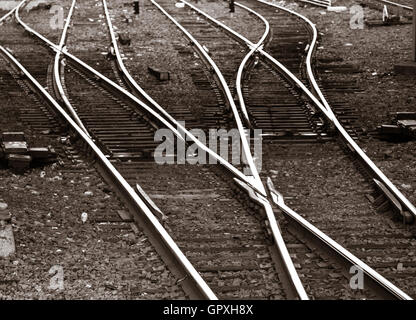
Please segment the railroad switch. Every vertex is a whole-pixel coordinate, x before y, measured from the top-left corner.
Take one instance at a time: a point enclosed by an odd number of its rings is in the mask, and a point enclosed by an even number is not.
[[[412,19],[413,23],[413,28],[411,39],[412,42],[411,47],[411,59],[410,61],[406,61],[397,65],[394,66],[394,70],[396,74],[415,75],[416,75],[416,9],[413,10],[413,15]],[[416,8],[416,0],[413,0],[413,7]]]
[[[19,173],[23,172],[29,168],[31,164],[44,164],[54,162],[56,159],[56,152],[50,147],[34,147],[30,148],[27,143],[23,132],[4,132],[1,137],[0,150],[0,160],[6,162],[8,167]]]

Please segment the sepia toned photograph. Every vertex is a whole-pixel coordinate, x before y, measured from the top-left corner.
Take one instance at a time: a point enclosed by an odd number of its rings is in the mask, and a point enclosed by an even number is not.
[[[158,303],[148,309],[154,319],[225,318],[229,316],[264,319],[260,312],[271,312],[286,300],[411,300],[416,297],[416,23],[415,0],[9,0],[0,0],[0,300],[108,300]]]

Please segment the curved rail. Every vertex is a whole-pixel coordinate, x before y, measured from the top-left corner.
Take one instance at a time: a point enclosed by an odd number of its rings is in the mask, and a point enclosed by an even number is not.
[[[164,125],[171,130],[174,134],[183,139],[176,129],[162,117],[150,107],[144,103],[139,99],[128,91],[118,85],[91,67],[80,59],[66,51],[64,47],[62,50],[56,45],[23,22],[19,15],[20,6],[16,10],[15,15],[18,23],[27,31],[31,34],[43,41],[52,51],[59,52],[87,72],[93,75],[96,79],[100,79],[106,84],[113,89],[123,94],[135,103],[148,112]],[[22,4],[27,1],[28,0],[24,0]]]
[[[290,221],[295,223],[308,233],[312,234],[315,238],[325,246],[338,255],[351,266],[355,266],[362,270],[369,280],[375,282],[370,284],[375,290],[379,286],[387,291],[385,292],[381,292],[382,295],[388,298],[392,297],[404,300],[413,300],[413,299],[365,263],[324,233],[301,216],[285,204],[283,197],[280,193],[275,190],[270,178],[269,177],[267,182],[271,196],[274,202]]]
[[[289,281],[293,283],[295,293],[293,295],[302,299],[307,299],[307,297],[292,261],[280,233],[270,204],[267,199],[263,199],[262,202],[268,217],[273,236],[277,244],[279,244],[276,249],[283,258],[285,262],[284,268],[288,269],[289,277]],[[47,43],[50,48],[55,51],[60,51],[69,59],[73,61],[84,69],[91,73],[96,77],[103,80],[112,87],[125,94],[129,97],[132,95],[130,94],[107,78],[99,73],[76,57],[65,51],[61,50],[55,45],[43,37],[41,36],[35,31],[29,27],[20,19],[18,19],[19,23],[29,32],[37,37]],[[257,192],[256,197],[262,197],[261,193],[253,186],[251,181],[244,175],[215,153],[208,149],[220,162],[220,163],[225,162],[226,166],[234,168],[235,174],[236,176],[241,177]],[[137,103],[138,103],[143,107],[144,103],[137,99],[132,99]],[[194,139],[198,142],[200,147],[201,143],[195,137]],[[214,299],[215,295],[212,294],[209,298]],[[206,148],[206,146],[202,144],[202,148]],[[188,131],[184,130],[185,134]]]
[[[265,196],[266,192],[254,162],[246,137],[245,131],[236,106],[233,98],[229,88],[221,72],[218,67],[212,59],[199,43],[194,37],[154,0],[150,1],[162,12],[185,34],[188,39],[193,42],[202,56],[203,56],[204,60],[208,62],[213,69],[216,75],[219,80],[224,93],[233,112],[236,124],[240,135],[240,139],[242,143],[242,147],[244,154],[252,175],[251,184]]]
[[[17,22],[27,31],[37,37],[47,45],[52,50],[56,52],[60,51],[64,56],[93,77],[102,80],[110,89],[122,94],[135,104],[149,113],[164,125],[171,130],[178,139],[184,140],[184,136],[163,117],[146,104],[131,93],[103,75],[75,56],[68,52],[63,48],[61,51],[58,46],[54,44],[50,41],[31,28],[21,20],[18,14],[17,7],[16,14]],[[257,188],[256,179],[251,179],[245,175],[216,153],[204,144],[185,128],[175,121],[173,123],[192,141],[201,149],[217,160],[220,163],[228,170],[240,179],[248,183],[254,190],[265,196],[265,190],[262,184],[259,185],[263,188]],[[23,3],[28,0],[23,0]]]
[[[314,36],[313,41],[308,51],[307,59],[306,63],[308,76],[311,86],[318,95],[323,105],[330,115],[334,126],[345,140],[359,156],[365,164],[376,177],[383,182],[383,183],[393,194],[409,212],[412,216],[413,221],[416,220],[416,207],[406,198],[380,169],[373,162],[350,136],[336,117],[318,85],[317,84],[311,65],[312,55],[315,49],[316,45],[317,32],[316,27],[309,19],[293,11],[278,5],[267,2],[263,0],[256,0],[258,1],[285,11],[297,16],[306,22],[312,28]]]
[[[19,25],[26,26],[25,29],[29,31],[31,33],[36,35],[39,39],[48,44],[49,47],[53,48],[57,48],[57,46],[48,39],[39,33],[38,33],[25,24],[24,23],[21,19],[20,16],[19,11],[23,5],[27,2],[27,0],[23,0],[15,9],[15,17]]]
[[[255,185],[253,185],[253,180],[250,179],[227,161],[202,143],[190,132],[175,119],[161,106],[139,86],[130,74],[124,64],[117,42],[116,36],[115,36],[106,0],[102,0],[108,26],[112,43],[116,57],[118,66],[121,72],[123,77],[130,88],[142,96],[153,106],[159,111],[172,123],[184,133],[193,141],[197,144],[198,147],[206,152],[213,157],[234,175],[251,185],[259,192],[265,196],[265,191],[259,188]],[[244,135],[240,137],[246,136]]]
[[[76,2],[76,0],[73,0],[61,37],[60,42],[58,46],[59,50],[56,53],[54,61],[54,82],[58,91],[60,97],[72,116],[76,122],[85,133],[90,137],[91,137],[88,131],[81,120],[68,99],[64,91],[61,80],[60,75],[60,62],[61,52],[64,47],[66,42],[67,32],[69,28],[70,22],[72,15]]]
[[[416,220],[416,209],[410,202],[384,174],[372,161],[358,145],[349,135],[337,119],[330,106],[318,86],[313,73],[311,64],[312,56],[316,46],[317,32],[315,25],[307,18],[291,10],[278,5],[267,2],[263,0],[256,0],[262,3],[272,6],[287,12],[296,16],[307,22],[313,31],[313,37],[312,42],[308,49],[307,57],[306,61],[308,77],[311,86],[318,96],[320,100],[292,73],[282,64],[263,49],[259,47],[258,51],[276,66],[285,75],[287,79],[293,83],[305,93],[309,99],[313,101],[314,103],[341,135],[349,146],[353,149],[366,165],[371,172],[378,178],[412,215],[413,220]],[[201,10],[189,4],[185,0],[180,0],[208,19],[220,26],[224,26],[221,22],[213,18]],[[250,49],[255,45],[251,41],[240,35],[229,27],[224,28],[232,32],[233,36],[238,35],[238,38],[242,39]]]
[[[265,210],[268,222],[269,222],[275,245],[274,249],[278,251],[278,254],[284,262],[283,265],[288,275],[290,285],[287,289],[291,291],[292,296],[304,300],[308,300],[308,297],[300,280],[291,258],[278,227],[274,213],[269,201],[262,194],[258,193],[256,195],[258,201],[262,204]],[[174,22],[177,27],[184,32],[189,39],[196,45],[199,50],[206,58],[206,59],[214,69],[216,69],[217,74],[221,77],[223,85],[229,93],[229,89],[221,73],[216,65],[208,55],[204,49],[190,33],[171,16],[157,3],[153,0],[150,0],[173,22]],[[228,101],[236,107],[230,93],[226,95],[230,101]],[[238,121],[240,121],[238,112],[236,109],[234,113]],[[263,184],[258,175],[259,182],[264,189]],[[250,150],[248,150],[249,155],[251,156]],[[242,126],[241,121],[240,124]]]
[[[148,207],[129,184],[116,169],[90,137],[65,111],[17,60],[14,56],[1,46],[0,49],[15,66],[21,71],[40,93],[51,106],[69,123],[71,127],[82,139],[94,153],[107,174],[114,180],[115,184],[119,186],[126,197],[141,214],[136,218],[141,222],[141,226],[146,228],[155,237],[162,242],[160,246],[161,250],[166,254],[168,260],[176,262],[179,273],[180,272],[182,279],[187,281],[186,286],[191,288],[191,292],[193,298],[217,300],[216,296],[185,256],[171,237],[153,214],[151,208]],[[62,49],[65,42],[67,32],[73,10],[76,0],[74,0],[72,4],[62,36],[59,47]],[[21,6],[16,7],[17,14]],[[21,5],[26,1],[24,0]]]
[[[11,10],[6,14],[0,18],[0,24],[4,23],[2,22],[4,21],[13,14],[18,7],[23,4],[26,0],[23,0],[22,2],[17,5],[16,6],[16,7]]]
[[[95,143],[91,139],[76,123],[66,112],[39,83],[17,60],[10,52],[0,45],[0,51],[6,56],[12,64],[16,66],[35,87],[38,91],[45,99],[65,120],[89,147],[93,151],[97,158],[107,171],[113,178],[124,190],[126,194],[135,204],[137,209],[139,209],[143,215],[141,218],[146,220],[147,227],[151,228],[154,233],[158,235],[168,249],[181,265],[188,277],[200,291],[200,298],[204,298],[216,300],[217,299],[215,295],[176,244],[148,207],[137,194],[129,184],[110,162]]]
[[[16,10],[16,17],[18,22],[23,28],[43,41],[52,50],[56,52],[60,51],[65,57],[97,79],[101,79],[110,88],[124,95],[135,104],[148,112],[164,125],[172,131],[178,139],[184,140],[183,135],[164,118],[150,107],[134,95],[103,75],[75,56],[66,51],[64,47],[61,51],[58,46],[54,44],[24,23],[20,18]],[[261,194],[265,194],[265,192],[260,190],[253,184],[253,180],[249,178],[233,166],[227,161],[214,152],[199,140],[191,133],[177,122],[173,121],[174,124],[201,149],[214,158],[232,173],[240,179],[246,182],[253,187],[253,189]],[[28,0],[23,0],[23,3]]]
[[[291,212],[295,217],[294,213],[295,214],[290,208],[283,206],[281,206],[281,209],[286,209],[286,211]],[[9,55],[8,53],[4,48],[0,47],[1,50],[5,53]],[[43,88],[39,85],[41,84],[37,84],[38,89],[42,91]],[[403,298],[411,298],[404,294],[400,296]],[[266,206],[270,206],[268,202],[268,200],[265,206],[266,207],[266,211],[269,211]],[[59,107],[55,101],[55,107]],[[79,135],[81,130],[79,127],[78,130]],[[35,81],[32,77],[31,80],[35,82]],[[311,229],[315,227],[311,226],[310,226]],[[321,237],[324,238],[325,234]],[[304,219],[302,218],[299,216],[300,219]],[[63,109],[61,113],[64,112]],[[71,124],[74,126],[74,125],[72,122]],[[308,223],[305,220],[306,224]],[[26,71],[25,74],[27,75]],[[68,118],[70,117],[68,116],[67,116]],[[102,156],[106,157],[103,155],[102,155]],[[362,268],[365,269],[365,268],[366,267]],[[70,122],[68,119],[67,120]],[[91,142],[93,143],[92,140]],[[377,279],[377,274],[376,277]],[[49,98],[51,98],[50,96]],[[356,260],[355,262],[357,262]],[[81,135],[82,137],[82,134]]]

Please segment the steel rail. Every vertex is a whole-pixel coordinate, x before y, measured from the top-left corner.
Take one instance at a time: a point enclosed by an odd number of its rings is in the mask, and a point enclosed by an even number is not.
[[[52,48],[57,48],[57,46],[48,39],[39,33],[38,33],[32,29],[28,26],[24,24],[20,17],[19,11],[21,8],[28,0],[23,0],[17,7],[15,10],[15,16],[18,23],[19,24],[23,26],[26,26],[25,30],[26,29],[31,33],[38,37],[41,40],[46,43]]]
[[[312,235],[323,244],[338,255],[350,265],[359,267],[371,281],[375,281],[371,285],[377,289],[377,284],[387,291],[387,298],[389,296],[404,300],[414,300],[392,283],[350,252],[324,233],[285,204],[283,196],[275,190],[270,178],[268,178],[267,184],[273,201],[284,214],[288,218],[293,222]],[[385,295],[385,291],[380,294]]]
[[[270,26],[267,20],[263,17],[253,10],[241,4],[236,4],[239,6],[254,14],[264,22],[265,26],[265,31],[263,35],[254,47],[252,47],[250,51],[244,58],[238,69],[236,80],[236,85],[237,93],[241,110],[246,119],[246,122],[250,124],[250,121],[246,107],[245,102],[242,91],[242,75],[246,65],[248,61],[252,56],[264,43],[270,33]]]
[[[306,292],[300,279],[284,240],[282,235],[279,229],[275,215],[272,207],[269,201],[265,197],[258,196],[260,200],[263,204],[266,214],[267,218],[269,222],[275,244],[274,249],[277,250],[279,255],[284,263],[283,262],[283,267],[286,271],[289,276],[289,280],[293,288],[293,290],[291,286],[287,286],[287,290],[289,290],[293,298],[297,297],[301,300],[310,300]]]
[[[377,0],[383,3],[389,4],[390,5],[395,6],[411,11],[413,11],[413,7],[412,7],[398,3],[392,2],[393,1],[383,0]]]
[[[314,5],[326,8],[331,7],[331,1],[325,2],[327,1],[313,0],[298,0],[305,3],[309,3]]]
[[[108,9],[106,1],[104,0],[103,3],[112,43],[116,57],[118,66],[125,81],[130,88],[139,95],[143,96],[146,100],[165,116],[165,117],[185,134],[201,149],[213,157],[235,176],[249,184],[257,191],[263,194],[266,194],[252,184],[252,180],[250,179],[231,164],[219,155],[197,139],[194,135],[183,126],[138,85],[125,66],[118,46],[111,19]]]
[[[25,30],[39,38],[42,41],[52,50],[56,52],[59,51],[69,60],[96,78],[102,80],[110,89],[122,94],[135,104],[148,112],[159,121],[173,132],[176,137],[181,140],[184,140],[183,135],[176,129],[164,118],[150,107],[134,95],[100,73],[77,57],[68,52],[64,48],[60,51],[59,47],[41,35],[22,21],[17,14],[17,21]],[[174,124],[192,141],[201,149],[217,160],[217,161],[223,165],[232,173],[242,180],[247,182],[255,190],[261,194],[265,195],[265,191],[259,190],[253,183],[253,179],[250,179],[224,159],[204,144],[185,128],[175,121]],[[26,2],[27,0],[22,1]]]
[[[290,208],[284,204],[283,197],[277,192],[271,193],[273,201],[292,221],[296,221],[303,229],[307,230],[320,240],[327,246],[340,255],[352,265],[358,266],[370,279],[384,288],[393,296],[400,299],[411,300],[411,297],[382,276],[373,269],[357,258],[348,251],[311,224]],[[205,16],[209,17],[211,21],[217,22],[216,20],[197,8],[194,8],[199,12]],[[253,45],[251,42],[240,35],[239,38],[244,38],[251,48]],[[232,31],[237,37],[237,34],[231,29],[227,27],[227,29]],[[315,36],[313,44],[315,45],[316,41],[316,37]],[[222,23],[218,21],[219,25],[223,25]],[[308,55],[309,59],[311,56],[309,53]],[[185,3],[187,1],[180,0]],[[238,5],[240,4],[236,3],[234,4]],[[193,7],[195,6],[189,5]]]
[[[65,45],[67,36],[67,32],[69,28],[70,22],[75,5],[77,0],[73,0],[61,37],[58,47],[60,49],[56,53],[54,60],[54,84],[58,91],[59,96],[80,128],[83,129],[86,134],[91,138],[91,136],[81,120],[67,97],[64,91],[61,80],[60,73],[61,52]]]
[[[46,90],[17,60],[10,52],[0,45],[0,50],[9,60],[12,64],[16,66],[35,87],[45,99],[65,120],[71,127],[93,151],[98,159],[113,178],[123,189],[126,194],[141,212],[140,219],[145,219],[147,227],[151,229],[159,238],[174,257],[190,280],[199,292],[199,297],[214,300],[218,299],[176,244],[148,207],[124,178],[102,152],[98,146],[91,139],[76,123],[50,94]]]
[[[324,113],[328,119],[331,119],[332,117],[327,110],[315,96],[314,94],[310,92],[302,82],[282,64],[261,48],[259,47],[257,51],[263,55],[277,66],[283,73],[287,77],[289,81],[294,82],[314,103],[318,106],[322,113]],[[243,36],[224,24],[193,5],[189,3],[184,0],[180,0],[184,3],[200,14],[205,17],[209,20],[220,26],[235,37],[238,38],[247,45],[250,49],[254,47],[255,44]],[[235,2],[235,5],[239,5],[239,3]]]
[[[148,230],[163,242],[161,249],[165,253],[167,250],[168,261],[174,261],[179,264],[178,272],[183,276],[182,279],[187,278],[189,283],[184,283],[188,288],[191,287],[191,293],[194,298],[200,298],[214,300],[218,299],[176,244],[153,214],[151,210],[141,199],[128,183],[115,168],[107,158],[95,144],[86,131],[80,127],[78,127],[70,121],[71,119],[59,105],[35,79],[13,58],[11,54],[8,54],[9,58],[12,59],[13,63],[18,66],[47,99],[71,125],[95,153],[103,165],[106,172],[115,180],[117,185],[119,185],[130,200],[133,201],[133,205],[145,214],[137,219],[143,222],[139,225],[147,224]],[[72,13],[76,0],[74,0],[62,35],[59,47],[61,49],[63,48]],[[84,132],[85,136],[80,133],[81,129]],[[20,10],[19,6],[16,11]]]
[[[316,48],[318,33],[316,28],[314,24],[308,19],[302,15],[294,11],[280,6],[275,6],[282,9],[288,12],[293,15],[294,15],[303,20],[309,25],[311,30],[312,30],[312,39],[310,44],[309,45],[307,53],[306,62],[307,70],[308,74],[313,74],[311,63],[313,54],[314,54]],[[315,89],[318,85],[314,77],[309,78],[312,83],[311,82],[311,87]],[[331,108],[326,106],[324,107],[330,112],[331,116],[335,118],[335,116]],[[265,2],[267,1],[257,0],[260,2],[266,4],[271,4],[267,2]],[[320,99],[322,100],[322,98],[317,91],[317,95],[318,94]]]
[[[7,18],[11,16],[20,5],[26,1],[27,0],[24,0],[20,3],[6,14],[0,18],[0,24],[2,24]]]
[[[283,243],[283,245],[276,249],[284,256],[285,265],[284,267],[288,269],[290,274],[289,280],[294,284],[296,295],[301,299],[307,299],[307,295],[303,288],[287,249],[284,244],[283,239],[280,234],[274,215],[270,217],[272,210],[268,200],[264,201],[264,206],[269,217],[269,221],[276,243]],[[76,57],[65,51],[62,53],[69,59],[71,59],[96,76],[124,93],[124,89],[115,84],[104,76],[99,73]],[[36,31],[26,25],[22,20],[18,19],[19,23],[30,33],[33,34],[48,44],[53,51],[60,51],[58,47],[49,41],[45,41],[45,38],[40,36]],[[249,180],[237,170],[236,175],[242,177],[243,181],[247,181],[247,184],[251,186],[256,192],[256,196],[262,197],[262,194],[252,185],[250,180]],[[221,162],[221,158],[215,153],[212,154]],[[206,148],[204,144],[201,145]],[[223,161],[228,164],[224,159]],[[200,141],[195,138],[198,142]]]
[[[311,65],[312,55],[316,47],[317,31],[316,26],[307,18],[291,10],[275,4],[269,3],[263,0],[256,0],[262,3],[275,7],[295,15],[303,20],[312,28],[314,36],[313,37],[313,41],[309,48],[306,62],[307,66],[308,79],[309,79],[311,86],[318,95],[322,102],[324,107],[326,108],[331,116],[329,119],[333,122],[334,126],[345,140],[358,155],[370,170],[393,194],[409,212],[412,216],[414,222],[416,219],[416,208],[397,188],[390,180],[375,164],[365,153],[352,138],[337,119],[330,106],[323,94],[316,81]]]
[[[266,213],[267,221],[269,222],[273,238],[275,242],[274,248],[283,261],[283,267],[288,274],[288,278],[291,285],[287,286],[287,288],[290,292],[293,298],[298,298],[302,300],[308,300],[308,297],[297,272],[283,239],[270,203],[264,195],[257,192],[256,195],[257,199],[263,206]],[[197,47],[201,53],[203,53],[214,69],[218,69],[217,73],[220,75],[223,80],[223,84],[227,89],[228,87],[221,73],[211,58],[207,55],[205,50],[187,30],[182,26],[157,3],[153,0],[151,0],[176,26],[184,32],[187,36]],[[227,98],[231,99],[230,103],[234,103],[230,94]],[[264,188],[262,181],[260,179],[261,186]],[[238,111],[234,113],[238,118]]]
[[[315,25],[307,18],[291,10],[275,4],[269,3],[263,0],[256,0],[262,3],[272,6],[287,12],[296,16],[307,22],[313,31],[313,38],[308,50],[306,62],[307,67],[308,79],[313,89],[319,97],[319,99],[291,72],[282,64],[263,49],[259,47],[258,52],[262,54],[287,76],[287,79],[298,86],[314,103],[346,141],[349,146],[354,150],[374,175],[380,180],[411,214],[414,220],[416,220],[416,209],[410,202],[384,174],[373,162],[350,136],[339,122],[316,82],[311,65],[312,55],[316,47],[317,35],[317,31]],[[188,5],[192,8],[205,17],[219,25],[224,27],[224,24],[210,16],[201,10],[189,4]],[[249,48],[252,48],[254,45],[251,41],[240,35],[229,27],[224,28],[239,38],[244,40]],[[180,0],[185,3],[187,1],[182,0]]]
[[[245,131],[236,106],[233,98],[229,88],[221,72],[218,67],[206,51],[194,37],[180,24],[165,10],[154,0],[150,1],[174,23],[198,49],[204,60],[208,62],[214,71],[216,75],[220,82],[220,85],[233,112],[235,121],[240,135],[240,139],[242,143],[242,147],[244,154],[252,175],[251,184],[264,196],[266,196],[266,191],[263,184],[261,180],[253,159],[247,140]]]
[[[256,195],[263,205],[268,218],[274,239],[277,244],[276,248],[280,256],[282,256],[285,262],[284,267],[290,275],[289,279],[295,288],[291,293],[293,298],[299,297],[300,299],[304,300],[308,299],[307,295],[298,276],[295,268],[291,260],[289,252],[288,252],[278,228],[276,220],[269,202],[258,193]],[[102,0],[105,12],[114,50],[118,61],[118,65],[128,81],[128,84],[135,88],[149,101],[153,104],[157,104],[134,80],[128,72],[123,63],[114,32],[106,0]],[[168,114],[172,121],[176,123],[176,120],[167,113],[161,106],[157,105],[156,107],[165,113]]]

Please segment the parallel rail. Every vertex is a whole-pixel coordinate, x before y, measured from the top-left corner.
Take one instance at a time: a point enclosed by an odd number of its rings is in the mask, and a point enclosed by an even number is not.
[[[235,103],[230,90],[221,72],[218,67],[212,59],[196,39],[154,0],[150,1],[174,23],[186,36],[191,42],[195,44],[203,60],[207,62],[211,67],[214,71],[219,82],[220,87],[224,93],[228,103],[233,112],[235,122],[237,126],[242,144],[243,151],[246,157],[247,162],[251,173],[251,184],[259,190],[261,194],[265,195],[265,189],[262,183],[256,167],[252,156],[250,150],[245,134],[245,129],[240,118],[237,107]]]
[[[290,208],[285,203],[282,195],[274,189],[270,179],[268,179],[267,183],[271,197],[277,206],[293,224],[297,225],[308,238],[312,235],[314,241],[322,244],[325,248],[339,257],[342,263],[350,266],[354,265],[359,267],[364,273],[369,281],[369,286],[382,297],[389,299],[393,298],[398,299],[410,300],[412,298],[405,293],[362,261],[311,224]],[[242,40],[252,49],[255,45],[247,39],[230,28],[184,0],[180,0],[184,3],[212,22],[213,22],[228,32],[232,34],[232,38],[238,38]],[[322,94],[316,83],[312,70],[311,59],[316,42],[317,34],[316,29],[314,27],[313,40],[308,51],[307,60],[308,73],[313,87]],[[318,105],[322,111],[324,107],[329,117],[333,118],[333,121],[336,126],[336,118],[329,106]],[[258,51],[271,60],[277,62],[279,67],[281,64],[261,49],[261,44],[257,44]],[[287,70],[288,78],[295,78],[298,85],[300,85],[299,80],[285,68],[282,68],[282,71]],[[312,95],[306,87],[302,84],[302,89],[308,90],[308,96]],[[254,13],[260,18],[260,15],[252,10],[247,11]],[[239,7],[246,8],[248,7],[236,3]],[[300,14],[294,13],[298,17],[302,17]],[[293,11],[285,10],[291,13]],[[266,37],[262,37],[263,41]],[[265,20],[263,17],[261,20]]]
[[[389,5],[401,8],[409,11],[413,11],[413,7],[412,7],[398,3],[387,0],[378,0],[379,2]]]
[[[304,3],[307,3],[315,5],[321,7],[327,8],[332,6],[332,1],[330,0],[297,0]]]
[[[283,267],[289,275],[290,281],[294,289],[291,294],[293,298],[297,297],[304,300],[308,299],[307,295],[302,285],[279,230],[272,208],[268,200],[262,194],[258,193],[255,195],[264,208],[272,231],[275,242],[275,248],[278,254],[284,262]],[[203,48],[189,32],[188,32],[156,2],[152,0],[153,4],[161,10],[179,29],[183,31],[188,38],[194,43],[200,54],[214,70],[228,99],[228,103],[232,106],[236,120],[239,127],[241,140],[247,142],[239,115],[226,82],[221,73],[216,65]],[[108,24],[117,58],[121,71],[128,82],[128,86],[134,88],[142,94],[145,93],[129,74],[123,63],[118,47],[112,26],[111,20],[105,0],[103,0],[105,10]],[[265,190],[256,169],[255,172],[257,177],[254,177],[256,185],[261,190]],[[249,149],[245,149],[246,159],[252,159]],[[254,161],[250,167],[255,169]],[[159,109],[164,109],[158,105],[154,106]],[[154,101],[149,97],[148,101]],[[167,112],[163,110],[164,115]],[[240,179],[237,175],[235,178]],[[173,121],[177,121],[172,118]]]
[[[2,17],[0,19],[0,24],[1,24],[8,18],[12,16],[17,8],[25,2],[23,1],[17,5],[16,6],[15,8],[11,10]]]

